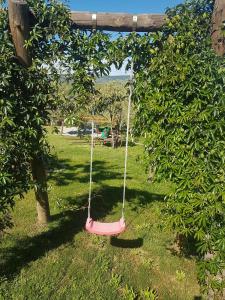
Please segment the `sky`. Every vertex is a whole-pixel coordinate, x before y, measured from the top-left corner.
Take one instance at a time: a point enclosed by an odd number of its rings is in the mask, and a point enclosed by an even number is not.
[[[165,13],[166,8],[175,6],[185,1],[182,0],[83,0],[81,1],[75,0],[68,1],[71,10],[85,11],[102,12],[124,12],[137,14],[140,13]]]
[[[137,14],[142,13],[164,13],[167,8],[177,6],[175,5],[179,4],[185,1],[183,0],[84,0],[80,1],[76,0],[68,0],[68,4],[71,10],[81,11],[100,12],[120,12]],[[125,71],[125,63],[120,70],[116,70],[112,65],[110,76],[120,75],[128,75]]]

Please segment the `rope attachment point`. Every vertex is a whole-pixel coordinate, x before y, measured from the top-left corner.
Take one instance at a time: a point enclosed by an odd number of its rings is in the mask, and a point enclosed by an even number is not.
[[[135,15],[133,17],[133,31],[135,32],[137,29],[137,25],[138,17],[139,16]]]
[[[92,15],[92,26],[95,31],[97,27],[97,14],[95,13],[93,14]]]

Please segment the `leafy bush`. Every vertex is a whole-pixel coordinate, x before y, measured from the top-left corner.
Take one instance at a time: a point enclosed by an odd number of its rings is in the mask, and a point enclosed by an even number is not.
[[[202,284],[215,289],[223,289],[225,282],[220,275],[225,266],[225,171],[224,167],[225,157],[224,147],[225,143],[225,109],[224,60],[218,57],[211,49],[211,18],[213,7],[213,1],[209,0],[197,1],[193,0],[167,11],[169,21],[162,31],[149,37],[149,42],[152,46],[147,69],[139,70],[136,79],[136,94],[137,118],[136,127],[147,136],[145,143],[147,164],[156,169],[155,176],[156,181],[168,180],[175,184],[176,188],[167,198],[167,215],[170,223],[176,231],[188,237],[194,237],[200,258],[199,279]],[[204,260],[205,255],[212,253],[212,259]],[[207,276],[210,272],[213,276]]]
[[[26,149],[26,141],[25,136],[31,134],[25,124],[27,122],[23,119],[27,112],[23,110],[23,115],[19,116],[17,112],[22,107],[21,98],[23,98],[19,84],[23,71],[13,60],[14,52],[13,45],[8,30],[8,18],[6,10],[2,10],[0,16],[0,71],[1,75],[0,88],[0,231],[2,231],[5,226],[10,226],[11,222],[9,216],[9,209],[13,204],[13,199],[15,195],[22,195],[22,192],[28,188],[28,182],[27,159],[28,153]],[[23,127],[24,129],[20,135],[19,132]],[[15,97],[18,97],[19,101],[15,101]],[[17,123],[21,121],[21,125]]]
[[[1,74],[0,91],[0,114],[1,118],[0,123],[0,135],[1,139],[0,150],[0,214],[1,231],[6,226],[10,225],[9,218],[9,210],[14,204],[15,196],[19,195],[21,197],[28,189],[32,182],[30,174],[30,163],[34,157],[43,157],[48,154],[49,149],[45,137],[45,131],[43,126],[49,119],[49,111],[55,106],[57,95],[57,84],[59,77],[56,69],[55,62],[62,46],[65,42],[61,38],[63,33],[65,36],[69,27],[69,19],[68,10],[62,5],[53,0],[50,6],[44,1],[28,1],[36,17],[37,23],[31,30],[30,37],[26,44],[26,46],[32,54],[33,62],[31,67],[25,68],[19,64],[15,56],[15,51],[10,32],[8,21],[8,12],[6,6],[2,5],[0,19],[0,39],[1,43],[0,52],[0,70]],[[4,0],[0,2],[4,5]]]
[[[68,7],[56,0],[52,1],[39,1],[31,0],[27,1],[35,16],[36,21],[31,30],[29,39],[25,43],[32,57],[32,67],[24,68],[17,61],[8,22],[8,12],[4,1],[0,0],[1,13],[0,18],[0,71],[1,75],[0,88],[0,212],[0,231],[10,225],[9,212],[14,204],[15,196],[22,196],[29,188],[32,183],[30,171],[30,163],[34,157],[45,158],[50,151],[45,137],[46,133],[43,125],[50,122],[50,112],[55,109],[60,97],[60,84],[62,76],[59,71],[59,66],[65,72],[68,78],[72,83],[72,88],[71,92],[73,96],[78,96],[82,100],[94,90],[94,76],[101,74],[109,70],[108,62],[104,62],[104,56],[107,55],[108,35],[100,32],[89,33],[77,30],[71,26]],[[41,189],[46,187],[46,182],[41,188],[37,182],[37,187]]]

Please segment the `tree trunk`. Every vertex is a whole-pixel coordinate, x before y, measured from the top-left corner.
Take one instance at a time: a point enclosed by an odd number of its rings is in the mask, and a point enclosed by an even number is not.
[[[112,143],[111,144],[113,149],[115,147],[114,143],[114,139],[113,124],[113,116],[114,115],[110,114],[110,118],[111,128],[111,135]]]
[[[35,189],[35,193],[37,204],[37,217],[38,223],[43,224],[47,224],[50,218],[50,211],[48,198],[47,189],[47,181],[46,174],[44,166],[43,159],[39,157],[34,157],[31,164],[32,167],[32,171],[33,179],[36,185]]]
[[[114,134],[112,124],[111,126],[111,134],[112,144],[112,148],[115,148],[114,138]]]
[[[134,143],[134,137],[132,129],[130,129],[130,132],[131,142]]]
[[[24,67],[30,67],[32,64],[32,58],[26,47],[24,47],[25,42],[29,37],[30,28],[29,25],[29,8],[26,1],[18,0],[9,0],[9,7],[8,5],[9,13],[9,20],[12,36],[16,51],[17,56],[20,63],[24,65]],[[33,178],[36,184],[36,188],[35,192],[37,203],[37,207],[38,221],[44,224],[48,222],[50,215],[49,204],[48,200],[47,187],[47,182],[46,175],[43,162],[39,157],[34,157],[32,163],[31,161],[31,166]]]
[[[62,136],[64,129],[64,120],[62,120],[61,125],[61,129],[60,133]]]

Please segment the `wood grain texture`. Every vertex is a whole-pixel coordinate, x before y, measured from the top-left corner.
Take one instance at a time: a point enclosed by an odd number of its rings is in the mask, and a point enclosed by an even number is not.
[[[163,24],[165,24],[166,20],[166,16],[162,14],[143,14],[135,15],[123,13],[96,13],[96,16],[96,20],[92,20],[92,15],[95,13],[87,12],[81,12],[71,11],[71,19],[73,23],[76,28],[85,29],[91,29],[95,27],[100,30],[127,32],[135,31],[140,32],[148,32],[155,31],[161,28]],[[133,16],[137,16],[137,23],[133,21]]]
[[[29,38],[29,8],[26,2],[21,0],[9,0],[8,3],[9,23],[12,36],[18,59],[24,66],[28,67],[31,65],[32,61],[28,51],[27,50],[24,46],[25,45],[25,41]]]
[[[212,17],[212,44],[213,48],[219,56],[221,56],[225,54],[225,31],[222,30],[225,29],[225,0],[215,0],[213,16]]]

